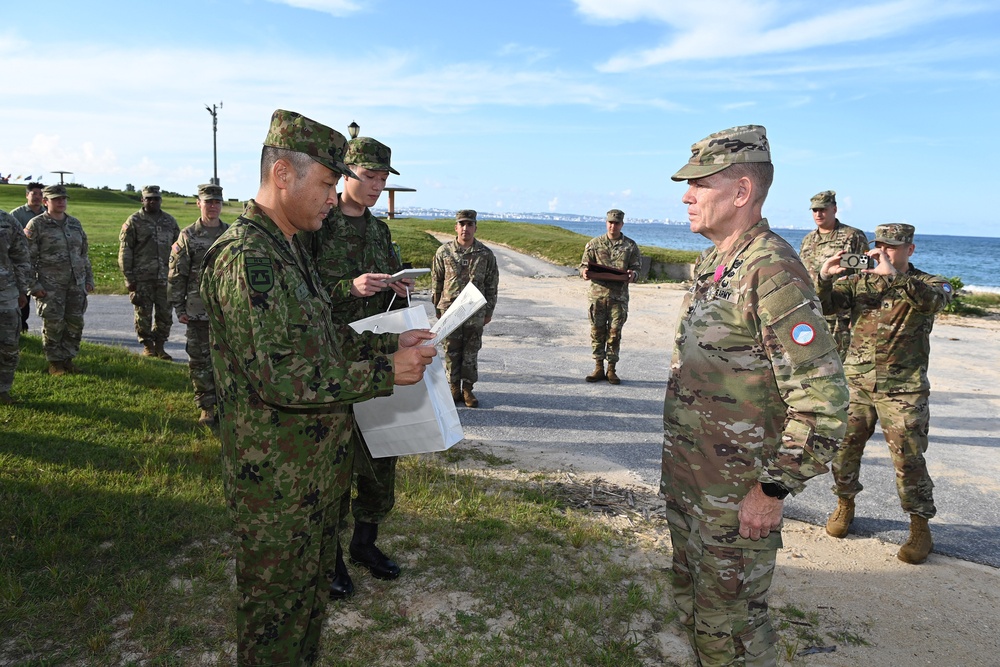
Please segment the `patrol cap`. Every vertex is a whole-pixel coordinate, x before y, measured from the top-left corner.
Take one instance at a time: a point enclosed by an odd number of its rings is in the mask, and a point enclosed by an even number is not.
[[[831,190],[825,190],[813,196],[810,201],[810,210],[822,209],[838,205],[836,204],[836,192]]]
[[[765,127],[757,125],[743,125],[716,132],[691,146],[692,155],[687,164],[671,177],[674,182],[707,177],[722,171],[734,164],[743,163],[771,163],[770,152]]]
[[[612,209],[607,212],[606,217],[606,222],[624,223],[624,212],[619,209]]]
[[[474,210],[468,209],[459,210],[456,214],[456,222],[469,221],[476,223],[477,221],[477,212]]]
[[[342,134],[328,127],[295,112],[278,109],[273,112],[268,132],[264,142],[265,146],[289,150],[306,154],[319,163],[335,172],[351,178],[358,178],[344,163],[346,140]]]
[[[882,243],[895,246],[904,245],[913,243],[915,229],[912,225],[901,223],[891,223],[878,225],[875,230],[875,238],[873,243]]]
[[[43,188],[43,198],[52,199],[63,197],[64,198],[68,198],[67,190],[64,185],[60,184],[50,185]]]
[[[394,174],[400,173],[390,166],[391,154],[390,148],[375,139],[368,137],[359,137],[348,141],[344,162],[348,165],[361,167],[376,171],[388,171]]]
[[[198,198],[200,201],[219,200],[224,200],[222,187],[214,184],[202,184],[198,186]]]
[[[156,185],[147,185],[142,188],[142,198],[162,198],[161,190],[160,186]]]

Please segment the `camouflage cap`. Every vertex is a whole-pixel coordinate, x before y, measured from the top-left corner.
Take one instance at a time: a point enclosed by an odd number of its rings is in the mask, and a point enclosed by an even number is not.
[[[43,188],[43,198],[51,199],[63,197],[68,198],[67,190],[64,185],[60,184],[50,185]]]
[[[474,210],[468,209],[459,210],[456,214],[456,222],[469,221],[476,223],[477,221],[477,212]]]
[[[691,146],[692,155],[687,164],[671,177],[674,182],[707,177],[724,170],[733,164],[742,163],[767,163],[771,162],[769,147],[765,127],[757,125],[743,125],[714,133]]]
[[[391,154],[391,149],[375,139],[367,137],[359,137],[348,142],[344,161],[348,165],[360,167],[376,171],[388,171],[394,174],[400,173],[390,166]]]
[[[201,201],[216,200],[224,200],[222,188],[221,186],[213,184],[202,184],[198,186],[198,198]]]
[[[305,153],[317,162],[337,173],[352,178],[358,178],[344,163],[346,140],[342,134],[328,127],[295,112],[278,109],[273,112],[268,133],[264,141],[265,146]]]
[[[901,223],[891,223],[887,224],[878,225],[875,230],[875,237],[872,243],[882,243],[895,246],[905,245],[913,243],[915,229],[912,225]]]
[[[619,209],[612,209],[607,212],[606,217],[606,222],[624,223],[624,217],[625,215],[623,211]]]
[[[836,192],[831,190],[823,191],[813,196],[810,201],[810,210],[823,209],[837,205],[836,198]]]
[[[147,185],[142,188],[142,198],[162,198],[161,190],[160,186],[156,185]]]

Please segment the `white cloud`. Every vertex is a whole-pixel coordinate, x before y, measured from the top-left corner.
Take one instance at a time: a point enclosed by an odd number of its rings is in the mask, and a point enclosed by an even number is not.
[[[363,3],[353,0],[268,0],[276,4],[281,4],[301,9],[311,10],[328,14],[339,17],[346,16],[360,11],[364,8]]]
[[[549,212],[556,212],[559,202],[559,198],[557,196],[552,198],[552,199],[548,201],[548,208]]]
[[[533,64],[549,57],[553,54],[553,50],[534,46],[530,46],[512,42],[504,45],[496,52],[497,56],[502,57],[516,57],[521,58],[528,64]]]

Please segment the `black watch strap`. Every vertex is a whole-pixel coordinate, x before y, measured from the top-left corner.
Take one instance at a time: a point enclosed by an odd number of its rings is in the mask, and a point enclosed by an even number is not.
[[[760,483],[761,489],[766,496],[781,500],[789,495],[790,491],[781,485],[773,482],[765,482]]]

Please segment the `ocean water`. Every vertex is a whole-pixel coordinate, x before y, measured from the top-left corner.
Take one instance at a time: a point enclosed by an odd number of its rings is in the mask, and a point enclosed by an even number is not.
[[[959,276],[968,290],[1000,293],[1000,238],[918,234],[914,240],[916,247],[911,263],[918,269],[950,278]],[[702,250],[710,244],[703,236],[691,233],[687,225],[626,222],[623,232],[639,244],[681,250]],[[539,221],[538,224],[554,224],[589,237],[593,237],[606,233],[605,223],[598,221],[576,222],[558,221]],[[801,229],[773,229],[798,250],[803,238],[811,230]],[[875,238],[872,230],[865,230],[869,239]]]

